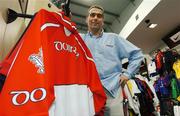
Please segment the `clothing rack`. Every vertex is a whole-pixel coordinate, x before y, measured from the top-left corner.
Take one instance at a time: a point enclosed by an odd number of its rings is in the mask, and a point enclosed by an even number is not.
[[[33,18],[34,15],[22,14],[18,13],[13,10],[9,8],[8,7],[8,12],[7,13],[8,17],[6,23],[8,24],[16,20],[17,17],[26,18]],[[65,16],[70,17],[71,13],[70,12],[70,0],[65,0],[65,1],[62,5],[62,10],[65,14]]]
[[[7,16],[8,17],[6,23],[8,24],[16,20],[18,18],[16,17],[27,18],[33,18],[34,15],[22,14],[18,13],[13,10],[9,8],[8,7]]]

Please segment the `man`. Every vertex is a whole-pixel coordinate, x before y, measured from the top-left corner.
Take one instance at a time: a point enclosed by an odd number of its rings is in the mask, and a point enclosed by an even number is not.
[[[106,33],[103,31],[104,19],[104,11],[102,7],[97,5],[94,5],[89,8],[87,17],[86,22],[88,26],[88,32],[87,34],[83,34],[81,35],[86,44],[90,50],[93,56],[100,78],[105,90],[108,99],[106,104],[105,111],[105,116],[123,116],[123,106],[122,101],[123,99],[120,85],[124,85],[128,79],[132,78],[137,71],[143,59],[143,55],[140,49],[128,41],[118,36],[117,34],[113,33]],[[128,64],[127,70],[123,72],[122,69],[122,59],[125,59],[123,58],[128,58],[129,66]]]

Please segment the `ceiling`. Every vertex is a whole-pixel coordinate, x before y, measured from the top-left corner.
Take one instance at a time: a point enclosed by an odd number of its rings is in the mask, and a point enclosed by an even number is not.
[[[162,46],[165,45],[163,41],[161,39],[171,32],[179,25],[180,25],[180,9],[179,4],[180,6],[180,0],[161,0],[161,1],[140,23],[127,38],[130,41],[142,49],[144,53],[149,53],[154,50],[157,49]],[[113,30],[119,30],[115,32],[119,34],[119,33],[121,29],[116,29],[112,27],[112,25],[114,21],[118,21],[122,23],[121,17],[125,17],[124,16],[123,12],[129,8],[128,6],[134,6],[138,7],[138,6],[141,2],[146,0],[71,0],[70,4],[70,8],[73,15],[72,17],[72,21],[73,21],[77,24],[77,28],[85,32],[87,31],[87,26],[85,22],[86,17],[87,13],[89,7],[94,4],[98,4],[102,6],[105,10],[105,31],[109,31],[113,32]],[[157,23],[158,25],[156,28],[152,29],[147,28],[148,23],[145,23],[145,19],[146,20],[148,19],[153,23]],[[38,1],[33,0],[29,0],[30,2],[34,1],[38,4],[42,4],[43,1],[45,2],[45,0],[37,0]],[[136,9],[131,9],[133,10],[130,12],[124,14],[130,17],[135,10]],[[65,0],[49,0],[52,1],[59,1],[61,2]],[[42,8],[42,5],[39,5],[39,8]],[[127,22],[123,22],[124,25]],[[154,1],[156,0],[152,0],[150,1]]]
[[[115,19],[119,19],[118,18],[123,11],[128,5],[134,1],[135,0],[71,0],[70,4],[70,8],[73,16],[72,19],[77,25],[79,30],[86,31],[87,31],[87,26],[85,20],[87,15],[88,9],[91,5],[96,4],[100,5],[104,8],[105,12],[105,24],[104,26],[105,30],[108,29],[110,30],[110,27]]]
[[[161,39],[171,32],[179,25],[180,25],[180,9],[179,4],[180,6],[180,0],[161,0],[161,1],[144,19],[130,35],[129,35],[127,39],[142,49],[144,53],[150,53],[154,50],[159,48],[160,47],[165,46],[165,44]],[[102,6],[105,10],[105,27],[103,27],[109,31],[112,31],[111,26],[114,20],[119,19],[117,18],[121,16],[121,14],[126,8],[129,4],[134,4],[136,0],[86,0],[71,0],[71,5],[70,5],[73,16],[72,20],[76,23],[79,29],[83,30],[87,30],[87,27],[85,21],[86,16],[88,8],[92,5],[94,4],[98,4]],[[147,28],[148,23],[145,23],[145,20],[149,19],[151,24],[152,23],[157,23],[158,25],[157,27],[153,29]]]
[[[180,25],[180,4],[180,0],[162,0],[145,18],[137,27],[128,37],[129,42],[130,41],[142,49],[144,53],[151,53],[152,51],[157,49],[163,46],[165,46],[165,44],[161,39],[168,35],[171,32]],[[155,23],[159,24],[158,25],[157,27],[153,29],[147,28],[148,23],[147,25],[144,21],[148,19],[150,19],[150,22]]]

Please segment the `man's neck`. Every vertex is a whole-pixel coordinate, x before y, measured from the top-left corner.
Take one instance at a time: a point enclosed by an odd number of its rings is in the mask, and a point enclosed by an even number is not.
[[[93,29],[95,30],[90,30],[90,32],[91,32],[93,36],[99,37],[102,33],[102,29],[97,30]]]

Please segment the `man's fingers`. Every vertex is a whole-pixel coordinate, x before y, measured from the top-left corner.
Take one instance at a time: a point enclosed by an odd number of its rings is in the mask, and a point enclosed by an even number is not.
[[[127,81],[125,80],[121,80],[120,84],[123,88],[124,87]]]
[[[123,75],[121,75],[120,80],[119,82],[122,87],[124,87],[124,86],[127,82],[128,81],[128,77],[127,77]]]

